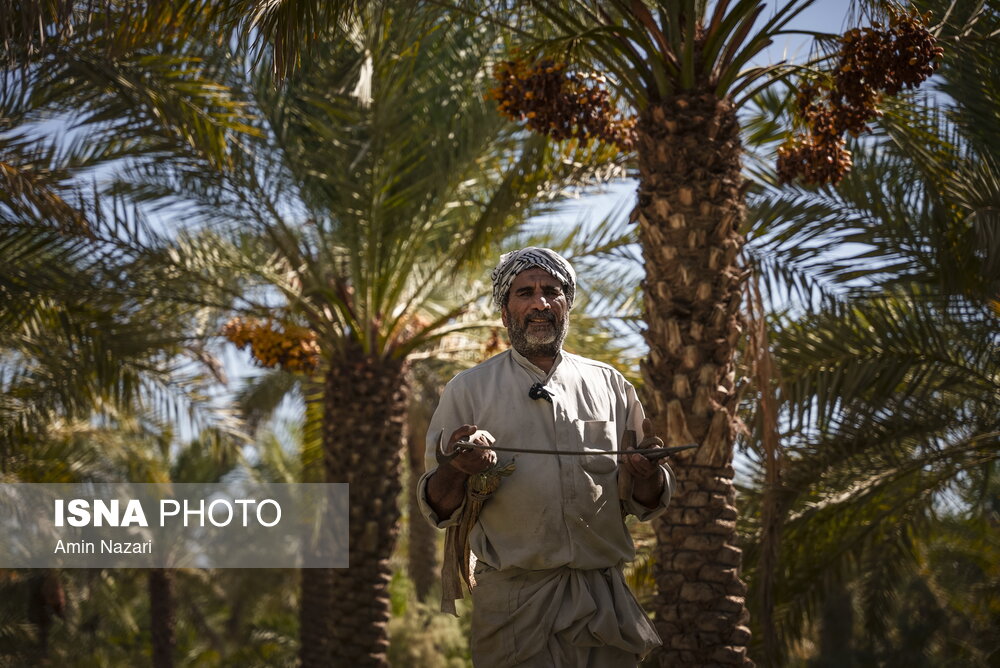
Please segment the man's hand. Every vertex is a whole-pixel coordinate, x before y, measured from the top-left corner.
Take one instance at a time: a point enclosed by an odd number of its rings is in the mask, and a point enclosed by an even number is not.
[[[495,464],[497,460],[497,455],[493,450],[471,449],[461,452],[449,461],[448,465],[467,475],[474,475],[482,472]],[[464,425],[454,431],[449,440],[446,452],[453,452],[455,448],[455,443],[461,440],[465,440],[487,446],[491,445],[496,441],[488,431],[478,429],[475,425]]]
[[[440,520],[448,518],[460,507],[465,498],[465,486],[468,476],[480,473],[496,463],[497,455],[493,450],[472,449],[460,453],[446,463],[440,465],[427,481],[427,501]],[[474,425],[464,425],[453,432],[449,440],[446,452],[454,452],[455,443],[461,440],[466,440],[484,445],[492,445],[495,440],[489,432],[479,429]]]
[[[639,454],[622,456],[622,464],[634,479],[633,498],[647,508],[653,508],[657,506],[659,499],[663,492],[665,477],[663,470],[657,463]],[[642,425],[644,440],[654,436],[651,419],[645,418]],[[645,447],[663,447],[658,445],[653,445]]]

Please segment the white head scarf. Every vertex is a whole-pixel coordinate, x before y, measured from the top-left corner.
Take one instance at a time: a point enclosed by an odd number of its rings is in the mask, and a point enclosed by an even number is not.
[[[576,274],[569,262],[553,250],[546,248],[529,247],[503,254],[491,275],[493,286],[493,298],[497,307],[502,309],[509,295],[511,285],[516,276],[525,270],[535,267],[545,270],[562,283],[568,306],[572,307],[575,295],[576,281]]]

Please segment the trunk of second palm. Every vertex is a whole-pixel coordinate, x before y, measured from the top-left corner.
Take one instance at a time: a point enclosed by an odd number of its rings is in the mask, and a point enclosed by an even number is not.
[[[152,569],[146,574],[150,601],[150,619],[152,654],[152,664],[154,668],[172,668],[174,664],[173,656],[175,647],[175,605],[173,571],[169,569]]]
[[[49,635],[53,622],[54,617],[64,618],[66,599],[59,572],[53,569],[40,569],[29,579],[28,618],[29,622],[37,629],[37,646],[26,652],[36,663],[46,663],[49,658]]]
[[[372,358],[359,351],[350,351],[332,360],[324,383],[323,450],[326,482],[350,484],[349,569],[303,569],[300,615],[301,661],[304,668],[335,666],[387,666],[387,628],[390,615],[389,584],[391,577],[389,561],[398,533],[401,456],[401,443],[406,403],[406,386],[402,363]]]
[[[813,659],[808,663],[809,668],[830,668],[857,665],[858,661],[853,650],[854,626],[854,612],[851,594],[846,585],[838,582],[833,585],[832,590],[826,597],[822,605],[818,650]]]
[[[408,569],[418,600],[424,601],[430,596],[431,590],[438,578],[437,551],[437,530],[425,521],[419,509],[417,498],[417,484],[425,469],[425,438],[431,418],[425,405],[410,407],[406,441],[409,457],[409,481],[407,493],[409,516]]]
[[[735,547],[736,516],[732,461],[736,402],[733,354],[742,330],[740,253],[744,239],[738,234],[743,215],[739,128],[732,106],[708,93],[701,95],[680,95],[648,108],[639,124],[639,232],[646,266],[645,303],[649,357],[643,364],[649,404],[658,431],[670,445],[699,444],[699,448],[672,461],[679,487],[665,517],[658,521],[656,624],[665,644],[657,657],[663,666],[746,665],[749,636],[744,601],[746,588],[740,577],[741,550]]]

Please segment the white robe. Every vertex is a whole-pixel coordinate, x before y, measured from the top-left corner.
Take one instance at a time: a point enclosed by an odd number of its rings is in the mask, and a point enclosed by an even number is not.
[[[447,440],[457,427],[472,423],[494,435],[497,446],[573,452],[594,452],[586,457],[498,453],[499,464],[515,461],[516,469],[485,504],[470,537],[471,548],[479,563],[476,577],[479,584],[473,591],[473,659],[477,666],[586,665],[607,651],[620,651],[622,656],[641,657],[661,641],[624,583],[620,567],[635,556],[634,546],[623,520],[623,509],[646,521],[664,512],[674,487],[674,475],[664,464],[666,486],[656,508],[648,509],[634,501],[618,499],[618,457],[600,453],[618,449],[626,429],[634,429],[641,440],[642,409],[633,387],[609,365],[561,352],[548,375],[511,349],[455,376],[445,389],[428,431],[427,472],[419,483],[418,502],[430,522],[441,529],[456,523],[463,509],[441,521],[426,502],[426,481],[436,467],[435,450],[442,429]],[[532,385],[540,381],[552,396],[552,403],[527,396]]]

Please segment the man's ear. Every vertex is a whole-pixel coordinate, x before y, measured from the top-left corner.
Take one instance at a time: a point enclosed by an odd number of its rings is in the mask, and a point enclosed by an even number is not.
[[[505,327],[509,327],[508,320],[509,320],[508,315],[508,310],[506,305],[501,308],[501,315],[502,323]]]

